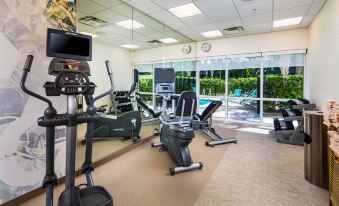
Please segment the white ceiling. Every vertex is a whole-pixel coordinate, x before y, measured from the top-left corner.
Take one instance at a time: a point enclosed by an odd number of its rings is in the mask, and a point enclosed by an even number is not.
[[[101,43],[119,47],[124,44],[136,44],[142,49],[160,46],[161,44],[151,44],[147,41],[164,38],[173,38],[179,41],[177,44],[195,41],[209,40],[200,34],[203,32],[214,30],[222,30],[226,28],[238,26],[243,26],[244,32],[232,36],[262,33],[306,27],[310,25],[322,7],[326,0],[218,0],[77,0],[78,17],[89,16],[93,16],[106,21],[107,23],[99,27],[90,26],[79,23],[79,31],[84,31],[99,35],[94,41]],[[203,13],[198,15],[179,19],[166,10],[170,8],[193,2]],[[300,16],[304,17],[300,25],[278,28],[273,28],[273,21],[276,20],[290,18]],[[115,23],[132,18],[146,26],[136,30],[135,29],[132,36],[132,31],[115,25]],[[224,35],[216,38],[224,38],[229,36]]]
[[[86,25],[79,22],[78,27],[78,32],[86,32],[97,35],[99,36],[93,39],[96,42],[113,46],[118,47],[125,44],[134,44],[140,47],[137,49],[142,49],[160,46],[161,44],[151,44],[147,41],[153,40],[157,40],[165,38],[173,38],[179,41],[177,44],[191,42],[192,40],[151,17],[150,17],[135,9],[129,5],[119,0],[77,0],[77,10],[78,18],[86,16],[92,16],[107,22],[100,26],[96,27],[92,24]],[[129,19],[133,19],[146,26],[133,31],[116,25],[115,23]],[[140,4],[139,7],[144,9],[146,8],[150,11],[157,11],[159,7],[154,7]]]
[[[308,27],[322,7],[326,0],[243,0],[123,0],[128,4],[172,28],[179,32],[196,41],[203,41],[208,39],[204,37],[199,33],[219,29],[221,31],[226,28],[238,26],[243,26],[244,32],[238,35],[244,35],[262,33],[284,30],[306,27]],[[166,10],[167,9],[193,2],[203,13],[195,16],[193,16],[179,19]],[[283,19],[295,17],[304,16],[300,25],[278,28],[273,28],[273,21]],[[217,37],[224,38],[228,36]]]

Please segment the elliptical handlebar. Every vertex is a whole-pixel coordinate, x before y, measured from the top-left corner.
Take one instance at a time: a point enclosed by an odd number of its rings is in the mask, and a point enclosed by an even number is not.
[[[98,97],[93,98],[90,104],[91,105],[93,106],[96,100],[100,99],[108,95],[113,92],[115,86],[112,73],[113,73],[112,70],[110,63],[109,59],[108,61],[107,59],[105,62],[107,70],[108,75],[110,79],[111,86],[109,91],[104,92],[104,93],[97,96]]]
[[[51,101],[45,97],[42,96],[26,88],[26,82],[28,74],[30,71],[34,58],[34,56],[32,55],[28,55],[26,59],[25,64],[23,68],[23,73],[20,84],[21,89],[27,94],[36,98],[47,103],[50,108],[54,107],[53,106]]]

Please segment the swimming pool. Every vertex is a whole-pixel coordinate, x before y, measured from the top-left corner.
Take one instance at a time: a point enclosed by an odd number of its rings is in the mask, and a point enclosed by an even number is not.
[[[218,98],[220,99],[216,98],[211,98],[213,99],[199,99],[199,106],[203,106],[208,104],[212,102],[213,101],[224,101],[224,98]]]
[[[203,105],[211,103],[213,100],[207,99],[200,99],[199,102],[200,107],[202,105]]]

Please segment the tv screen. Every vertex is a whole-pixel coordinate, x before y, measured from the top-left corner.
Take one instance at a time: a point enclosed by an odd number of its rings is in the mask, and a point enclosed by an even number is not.
[[[169,82],[174,83],[175,79],[175,72],[173,68],[155,68],[154,77],[154,81],[157,82]]]
[[[47,44],[47,56],[68,59],[84,60],[91,61],[92,59],[92,37],[87,35],[58,30],[52,29],[48,29]]]

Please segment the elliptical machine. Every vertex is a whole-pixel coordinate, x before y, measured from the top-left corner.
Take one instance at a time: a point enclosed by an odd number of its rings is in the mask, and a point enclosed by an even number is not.
[[[67,96],[67,114],[58,114],[51,101],[48,99],[27,89],[25,83],[33,61],[33,56],[29,55],[26,60],[21,81],[21,87],[24,92],[48,104],[48,108],[44,111],[44,116],[38,118],[38,125],[46,128],[46,172],[42,185],[46,190],[46,206],[53,206],[53,189],[57,182],[57,177],[54,170],[55,126],[67,126],[66,143],[66,162],[65,189],[59,197],[58,202],[58,206],[113,206],[113,200],[109,193],[101,186],[95,186],[92,177],[91,173],[94,169],[92,163],[92,146],[93,122],[99,118],[96,112],[94,105],[95,101],[113,92],[112,71],[107,60],[106,65],[111,84],[110,90],[94,98],[91,103],[86,112],[81,113],[77,113],[76,95],[82,94],[84,95],[93,94],[96,86],[89,80],[90,72],[90,68],[87,62],[91,60],[91,50],[92,40],[91,36],[51,29],[48,29],[47,38],[47,57],[54,57],[49,66],[48,74],[56,76],[55,82],[46,82],[44,86],[47,96],[58,96],[63,95]],[[77,145],[77,125],[82,123],[88,123],[86,142],[86,155],[82,170],[86,177],[87,183],[85,187],[75,185],[76,143]]]
[[[156,87],[156,92],[163,98],[162,113],[160,117],[161,122],[160,129],[160,142],[150,144],[153,147],[161,147],[160,151],[168,151],[173,161],[179,166],[169,169],[170,174],[174,175],[177,173],[189,171],[196,169],[200,169],[204,166],[201,162],[193,163],[188,146],[191,142],[195,135],[192,127],[191,129],[191,122],[197,109],[197,98],[195,92],[182,92],[179,98],[177,108],[174,115],[167,114],[167,101],[170,100],[175,88],[174,84],[175,80],[175,73],[173,68],[155,68],[154,75],[154,79]]]
[[[94,123],[94,128],[93,139],[103,139],[122,138],[122,140],[126,140],[131,139],[135,144],[140,138],[139,134],[141,129],[142,123],[142,119],[140,111],[136,109],[132,111],[125,112],[119,115],[105,114],[106,109],[102,106],[99,110],[97,110],[101,118]],[[132,83],[132,86],[127,96],[132,99],[134,105],[135,91],[136,85]],[[87,104],[89,104],[91,99],[92,99],[91,95],[85,96]],[[84,145],[86,143],[85,139],[80,142]]]

